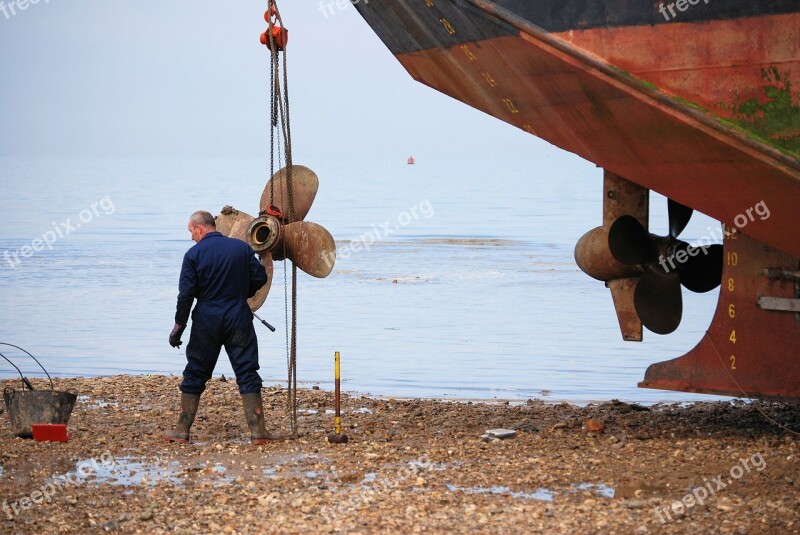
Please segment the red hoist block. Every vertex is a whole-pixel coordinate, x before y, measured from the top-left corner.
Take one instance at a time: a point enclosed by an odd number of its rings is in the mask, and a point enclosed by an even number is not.
[[[272,24],[271,29],[268,30],[260,35],[260,41],[262,45],[269,46],[268,32],[271,31],[272,37],[276,45],[277,50],[281,51],[284,50],[288,42],[288,30],[282,26],[278,25],[282,22],[278,17],[278,13],[275,6],[272,6],[265,12],[264,17],[265,21]]]
[[[277,50],[282,51],[284,50],[288,41],[288,31],[286,28],[279,26],[273,26],[271,32],[274,40],[276,44]],[[261,44],[269,46],[269,42],[267,32],[261,33],[260,40]]]

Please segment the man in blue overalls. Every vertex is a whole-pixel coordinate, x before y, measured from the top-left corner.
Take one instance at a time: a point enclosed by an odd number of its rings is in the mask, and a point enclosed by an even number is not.
[[[248,244],[240,240],[226,237],[216,231],[215,220],[209,212],[197,211],[189,218],[188,229],[195,244],[184,256],[180,277],[175,325],[168,338],[171,347],[180,348],[181,336],[186,326],[194,299],[198,301],[192,313],[193,323],[189,342],[186,349],[187,362],[181,385],[181,413],[175,429],[164,434],[164,438],[178,442],[188,442],[190,429],[198,409],[200,397],[211,377],[223,344],[236,376],[253,444],[266,443],[270,437],[265,428],[261,396],[262,380],[258,373],[258,344],[252,321],[253,316],[247,302],[267,281],[267,273]]]

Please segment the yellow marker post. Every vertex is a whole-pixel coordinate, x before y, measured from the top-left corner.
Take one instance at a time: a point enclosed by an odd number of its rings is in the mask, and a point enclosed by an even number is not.
[[[340,362],[340,352],[336,351],[335,354],[335,396],[334,400],[335,406],[334,433],[332,433],[327,436],[328,442],[333,443],[344,443],[348,442],[348,437],[342,434],[341,425],[341,418],[340,405],[341,401],[340,396],[340,375],[341,371]]]
[[[341,426],[340,403],[340,379],[341,375],[340,356],[340,352],[336,350],[335,355],[335,419],[334,424],[336,435],[341,435]]]

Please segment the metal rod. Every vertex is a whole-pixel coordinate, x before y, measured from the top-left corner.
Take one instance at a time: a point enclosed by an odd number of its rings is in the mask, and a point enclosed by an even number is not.
[[[253,311],[253,316],[257,319],[271,331],[274,332],[276,331],[276,328],[270,324],[265,320],[261,318],[256,314]]]

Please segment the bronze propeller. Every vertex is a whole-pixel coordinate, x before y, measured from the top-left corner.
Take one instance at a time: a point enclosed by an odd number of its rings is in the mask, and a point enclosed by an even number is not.
[[[292,204],[289,203],[289,182],[286,168],[280,170],[271,177],[265,187],[261,198],[258,218],[226,205],[216,218],[217,230],[223,234],[247,242],[260,257],[268,275],[268,282],[248,303],[254,312],[262,306],[270,289],[273,272],[273,260],[288,259],[303,271],[316,278],[324,278],[332,271],[336,256],[336,247],[333,237],[323,226],[304,220],[314,201],[319,185],[318,175],[305,166],[293,165],[291,169]]]

